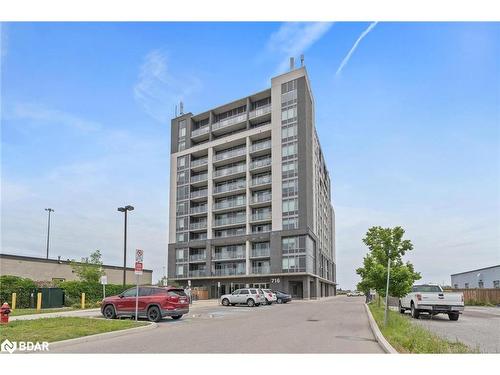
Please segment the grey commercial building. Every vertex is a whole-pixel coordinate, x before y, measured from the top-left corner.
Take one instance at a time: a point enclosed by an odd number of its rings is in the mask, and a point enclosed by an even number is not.
[[[500,264],[495,266],[487,267],[459,273],[453,274],[451,276],[451,283],[452,287],[456,289],[489,288],[500,288]]]
[[[171,158],[168,263],[168,278],[186,286],[190,279],[191,287],[207,290],[210,298],[244,287],[265,287],[289,292],[296,298],[315,298],[334,295],[336,282],[335,239],[335,218],[331,198],[331,182],[314,123],[314,103],[311,86],[304,66],[272,78],[270,88],[199,114],[183,113],[171,121]]]

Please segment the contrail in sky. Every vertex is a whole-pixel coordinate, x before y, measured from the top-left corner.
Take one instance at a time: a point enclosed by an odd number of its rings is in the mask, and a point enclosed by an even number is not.
[[[336,73],[337,77],[348,62],[351,56],[354,52],[363,38],[376,26],[378,22],[372,22],[362,33],[358,38],[348,53],[343,60],[338,69]]]

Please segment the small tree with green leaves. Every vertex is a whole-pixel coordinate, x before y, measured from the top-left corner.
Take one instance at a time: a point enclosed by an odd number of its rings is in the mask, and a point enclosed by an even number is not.
[[[378,295],[385,297],[386,293],[387,276],[389,259],[390,259],[390,270],[389,295],[401,298],[410,292],[415,281],[421,278],[421,274],[415,271],[413,265],[409,262],[403,263],[402,258],[407,252],[412,250],[413,246],[410,240],[403,240],[404,229],[398,226],[394,228],[384,228],[377,226],[369,228],[363,241],[369,249],[369,253],[363,258],[363,267],[357,268],[356,273],[361,276],[361,280],[358,284],[358,289],[366,292],[372,289],[376,290]]]
[[[72,261],[71,266],[78,277],[82,281],[90,283],[100,283],[100,277],[104,275],[104,271],[102,268],[102,256],[100,250],[96,250],[91,253],[89,258],[82,259],[81,262]]]

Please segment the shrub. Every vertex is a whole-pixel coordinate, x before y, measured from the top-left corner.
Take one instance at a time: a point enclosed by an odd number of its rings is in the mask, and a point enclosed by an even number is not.
[[[0,304],[7,302],[11,303],[12,295],[15,292],[17,295],[16,308],[30,308],[30,295],[36,287],[36,283],[32,280],[15,276],[5,275],[0,276]]]
[[[81,294],[85,292],[86,304],[90,304],[101,301],[103,298],[103,288],[100,283],[96,283],[81,281],[64,281],[59,284],[59,287],[65,291],[65,302],[66,306],[80,306],[81,300]],[[125,285],[125,286],[113,284],[106,285],[106,296],[116,295],[134,286],[135,285]]]

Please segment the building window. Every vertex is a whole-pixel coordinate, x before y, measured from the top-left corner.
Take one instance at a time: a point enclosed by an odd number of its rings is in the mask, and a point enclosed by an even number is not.
[[[482,289],[483,287],[484,289],[484,284],[482,280],[478,282],[478,288]]]
[[[299,225],[298,221],[298,217],[286,217],[288,218],[283,218],[282,222],[282,226],[284,230],[297,229]]]
[[[178,218],[176,224],[176,229],[179,231],[187,230],[187,217],[182,217],[184,218]]]
[[[186,135],[186,120],[181,120],[179,123],[179,129],[178,138],[180,139],[185,137]]]
[[[189,186],[182,186],[177,188],[177,200],[183,200],[188,199],[189,195]]]
[[[188,202],[178,202],[177,204],[176,211],[176,215],[179,216],[187,215],[188,211]]]
[[[178,151],[182,151],[186,149],[186,142],[184,141],[179,141],[178,147]]]
[[[298,164],[297,160],[292,161],[282,162],[282,178],[287,178],[294,177],[298,175]]]
[[[282,186],[282,195],[283,197],[296,196],[298,193],[298,181],[297,179],[293,179],[291,180],[287,180],[283,181]]]
[[[188,183],[188,171],[186,170],[184,170],[177,173],[177,185],[182,185]]]
[[[176,236],[176,241],[180,243],[186,242],[188,241],[188,237],[187,233],[177,233]]]
[[[282,160],[285,160],[297,157],[297,142],[291,142],[293,143],[286,144],[282,146]]]
[[[458,289],[458,284],[454,284],[454,289]]]
[[[180,170],[187,168],[188,160],[188,156],[182,156],[177,158],[177,169]]]
[[[284,216],[286,215],[290,215],[297,214],[298,212],[298,200],[297,198],[293,198],[291,199],[283,199],[283,203],[282,210]]]
[[[469,289],[469,283],[465,283],[465,289]]]
[[[494,280],[493,283],[493,287],[496,288],[500,288],[500,280]]]

